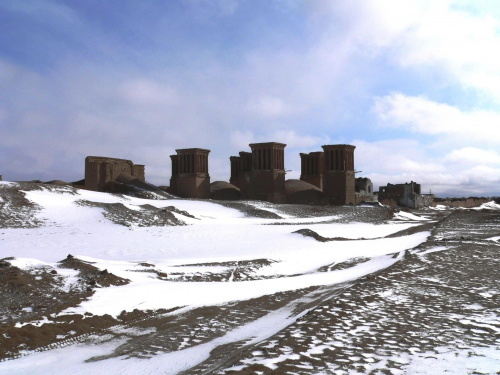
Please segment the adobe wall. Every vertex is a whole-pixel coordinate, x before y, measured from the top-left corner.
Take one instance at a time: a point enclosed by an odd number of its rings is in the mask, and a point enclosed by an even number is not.
[[[388,206],[393,209],[395,209],[397,208],[398,204],[395,200],[391,199],[384,198],[382,199],[379,198],[379,203],[383,205]]]
[[[376,202],[375,196],[373,192],[373,184],[369,178],[365,177],[360,177],[355,179],[355,200],[356,204],[360,204],[364,202]]]
[[[284,171],[274,170],[269,171],[254,171],[250,172],[250,181],[246,192],[247,196],[247,199],[268,201],[274,203],[286,203],[285,188],[285,175]]]
[[[356,203],[355,194],[355,176],[354,171],[327,171],[324,175],[324,184],[323,191],[326,203],[334,205],[343,205],[354,204]]]
[[[465,208],[472,208],[481,206],[482,204],[490,202],[493,198],[488,198],[482,197],[478,198],[474,197],[467,198],[435,198],[432,204],[433,208],[439,205],[443,205],[449,207],[460,208],[458,207]]]
[[[386,201],[395,201],[398,205],[416,209],[425,207],[429,207],[432,203],[435,195],[429,194],[421,194],[421,185],[411,181],[410,183],[398,184],[388,184],[379,188],[379,195],[378,193],[379,202]]]
[[[144,165],[135,165],[131,160],[104,157],[88,156],[85,160],[85,188],[90,190],[99,191],[106,191],[109,183],[134,179],[145,181],[145,169]]]
[[[180,197],[187,198],[210,199],[210,178],[203,176],[190,175],[186,175],[178,178],[176,184],[177,189],[175,194]]]
[[[360,204],[364,202],[376,202],[376,199],[374,195],[372,194],[367,194],[355,192],[355,203],[356,205]]]

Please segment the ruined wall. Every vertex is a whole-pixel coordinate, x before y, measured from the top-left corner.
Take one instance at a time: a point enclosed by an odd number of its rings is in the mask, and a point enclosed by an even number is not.
[[[364,202],[375,202],[376,198],[373,192],[373,184],[369,178],[364,177],[360,177],[355,179],[355,200],[356,204],[360,204]]]
[[[122,181],[127,181],[133,179],[137,179],[145,181],[145,169],[144,165],[136,165],[130,160],[111,158],[106,157],[88,156],[85,160],[85,188],[90,190],[99,191],[107,191],[110,183]]]
[[[470,197],[468,198],[435,198],[431,205],[434,207],[440,205],[457,208],[459,207],[464,208],[471,208],[478,207],[485,203],[487,203],[493,200],[492,198],[480,197]]]
[[[387,206],[388,206],[393,209],[396,209],[398,205],[398,204],[395,200],[391,199],[384,198],[380,199],[380,197],[378,200],[380,204]]]
[[[400,206],[416,209],[431,206],[434,196],[431,194],[421,194],[421,185],[411,181],[410,183],[400,184],[387,184],[387,186],[380,186],[379,191],[378,198],[381,203],[385,201],[395,201]]]

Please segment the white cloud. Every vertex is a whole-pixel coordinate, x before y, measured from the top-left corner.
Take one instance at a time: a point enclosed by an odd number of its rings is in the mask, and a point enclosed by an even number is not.
[[[401,93],[393,93],[383,97],[376,98],[374,109],[382,124],[389,127],[402,128],[417,133],[429,135],[443,135],[464,141],[479,141],[492,144],[500,144],[499,128],[500,120],[500,113],[492,111],[480,110],[462,111],[457,108],[447,104],[435,102],[424,97],[407,96]]]
[[[495,165],[500,166],[500,153],[494,150],[486,150],[473,147],[466,147],[451,151],[445,158],[445,160],[450,162],[457,163],[468,166],[471,165]]]
[[[498,194],[500,183],[500,165],[498,153],[469,147],[453,151],[444,157],[437,156],[431,145],[427,146],[416,140],[406,139],[399,139],[375,142],[369,142],[358,140],[353,142],[357,147],[355,153],[355,169],[364,171],[358,175],[370,177],[376,189],[389,183],[403,183],[413,181],[421,184],[423,192],[431,191],[437,195],[461,196]]]
[[[313,1],[316,5],[322,4],[320,8],[323,14],[322,19],[340,19],[339,14],[346,19],[350,29],[348,36],[365,54],[375,56],[384,55],[400,67],[425,68],[438,71],[441,78],[447,77],[460,85],[485,92],[496,102],[500,104],[500,19],[494,17],[483,4],[449,0],[424,0],[420,1],[408,0],[393,1],[389,0],[358,0],[339,4],[331,2]],[[323,15],[328,14],[329,18]]]

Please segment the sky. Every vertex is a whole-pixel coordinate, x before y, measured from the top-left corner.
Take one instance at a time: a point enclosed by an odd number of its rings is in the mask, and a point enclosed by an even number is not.
[[[211,181],[230,179],[229,157],[250,149],[248,145],[255,142],[284,142],[287,178],[300,178],[300,152],[320,151],[325,144],[355,144],[355,168],[359,177],[369,177],[376,186],[414,181],[421,183],[423,192],[445,197],[500,195],[500,3],[495,0],[454,1],[450,0],[363,0],[341,1],[315,0],[107,0],[0,0],[0,172],[4,180],[54,180],[75,181],[84,178],[84,158],[89,155],[115,157],[146,165],[146,179],[153,184],[168,185],[171,174],[170,156],[178,149],[196,147],[210,149],[209,166]]]

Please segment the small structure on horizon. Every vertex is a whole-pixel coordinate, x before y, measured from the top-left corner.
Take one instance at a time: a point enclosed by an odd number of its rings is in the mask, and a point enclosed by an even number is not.
[[[430,194],[421,194],[421,185],[412,181],[410,183],[398,184],[392,184],[388,183],[387,186],[379,186],[378,201],[395,209],[398,205],[410,208],[417,209],[430,206],[433,203],[434,195]]]
[[[105,157],[93,156],[87,156],[85,160],[85,188],[89,190],[105,192],[112,191],[112,184],[118,182],[127,182],[136,179],[141,181],[145,181],[145,166],[143,165],[135,164],[129,160]]]
[[[355,179],[355,193],[356,205],[365,202],[375,202],[376,200],[373,190],[373,184],[369,178],[365,177],[359,177]]]

